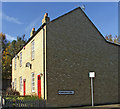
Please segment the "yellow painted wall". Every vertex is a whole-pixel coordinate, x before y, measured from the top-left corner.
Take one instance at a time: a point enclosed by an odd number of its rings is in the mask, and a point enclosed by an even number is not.
[[[22,86],[23,84],[23,79],[26,79],[26,95],[37,95],[37,75],[41,73],[43,74],[43,76],[41,76],[41,95],[43,99],[44,95],[44,80],[43,67],[43,29],[41,29],[36,35],[25,47],[25,49],[23,48],[17,55],[20,57],[20,53],[22,52],[22,65],[20,68],[20,58],[18,58],[17,59],[17,66],[15,71],[15,67],[14,69],[15,65],[15,56],[12,60],[12,82],[14,82],[15,77],[17,80],[17,88],[16,90],[20,92],[20,95],[23,95],[23,85],[22,87],[22,91],[20,91],[20,82],[19,84],[20,80],[20,76],[22,76]],[[33,60],[31,60],[31,50],[32,44],[30,43],[34,40],[35,42],[35,59]],[[32,92],[32,73],[34,73],[35,77],[35,92]],[[29,62],[32,64],[32,68],[31,69],[27,67],[26,68],[26,63]]]

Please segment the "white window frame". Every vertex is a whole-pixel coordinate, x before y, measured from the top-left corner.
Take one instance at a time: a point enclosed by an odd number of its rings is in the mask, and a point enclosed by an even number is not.
[[[17,61],[17,56],[15,56],[15,69],[16,71]]]
[[[20,66],[22,66],[22,51],[20,54]]]
[[[36,74],[32,73],[31,78],[31,86],[32,92],[35,92],[35,75]]]
[[[16,91],[16,87],[17,89],[16,84],[17,86],[16,81],[17,82],[15,77],[14,82],[15,87],[14,87]]]
[[[14,82],[12,82],[12,86],[14,90]]]
[[[20,91],[22,91],[22,76],[20,76]]]
[[[34,60],[35,58],[35,43],[34,39],[31,43],[31,59]]]

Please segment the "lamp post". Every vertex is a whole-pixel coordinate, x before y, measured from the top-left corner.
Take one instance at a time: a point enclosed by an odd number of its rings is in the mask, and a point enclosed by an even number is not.
[[[32,65],[32,63],[31,65],[28,61],[26,64],[26,67],[30,67],[31,70]]]
[[[93,88],[93,79],[95,76],[95,72],[89,72],[89,76],[91,79],[91,94],[92,106],[94,106],[94,101]]]

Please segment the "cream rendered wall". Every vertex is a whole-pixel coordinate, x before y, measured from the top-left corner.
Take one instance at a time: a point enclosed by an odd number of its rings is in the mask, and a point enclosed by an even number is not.
[[[21,75],[22,77],[22,85],[23,83],[23,79],[26,79],[26,95],[37,95],[37,75],[41,73],[43,74],[43,29],[41,29],[36,35],[25,47],[25,49],[23,48],[17,55],[19,56],[19,60],[17,57],[17,64],[16,71],[14,67],[15,65],[15,56],[12,60],[12,81],[13,83],[15,78],[16,78],[17,84],[17,88],[16,90],[20,92],[20,95],[23,95],[23,85],[22,87],[22,91],[20,91],[19,86],[20,88],[19,84],[20,80],[19,79]],[[35,43],[35,59],[33,60],[31,60],[31,43],[34,39]],[[33,93],[31,88],[31,84],[32,80],[31,82],[32,77],[31,77],[32,75],[30,74],[34,73],[35,77],[35,92]],[[41,95],[43,99],[44,96],[44,76],[45,75],[41,76]],[[32,68],[31,69],[27,67],[26,68],[26,63],[29,62],[32,64]],[[22,51],[22,65],[20,68],[20,54]]]

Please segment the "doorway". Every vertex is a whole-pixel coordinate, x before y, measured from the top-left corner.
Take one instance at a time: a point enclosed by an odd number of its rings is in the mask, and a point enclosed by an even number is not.
[[[23,93],[24,97],[26,93],[26,81],[27,80],[23,79]]]
[[[38,97],[41,98],[41,76],[39,74],[37,78],[38,82]]]

